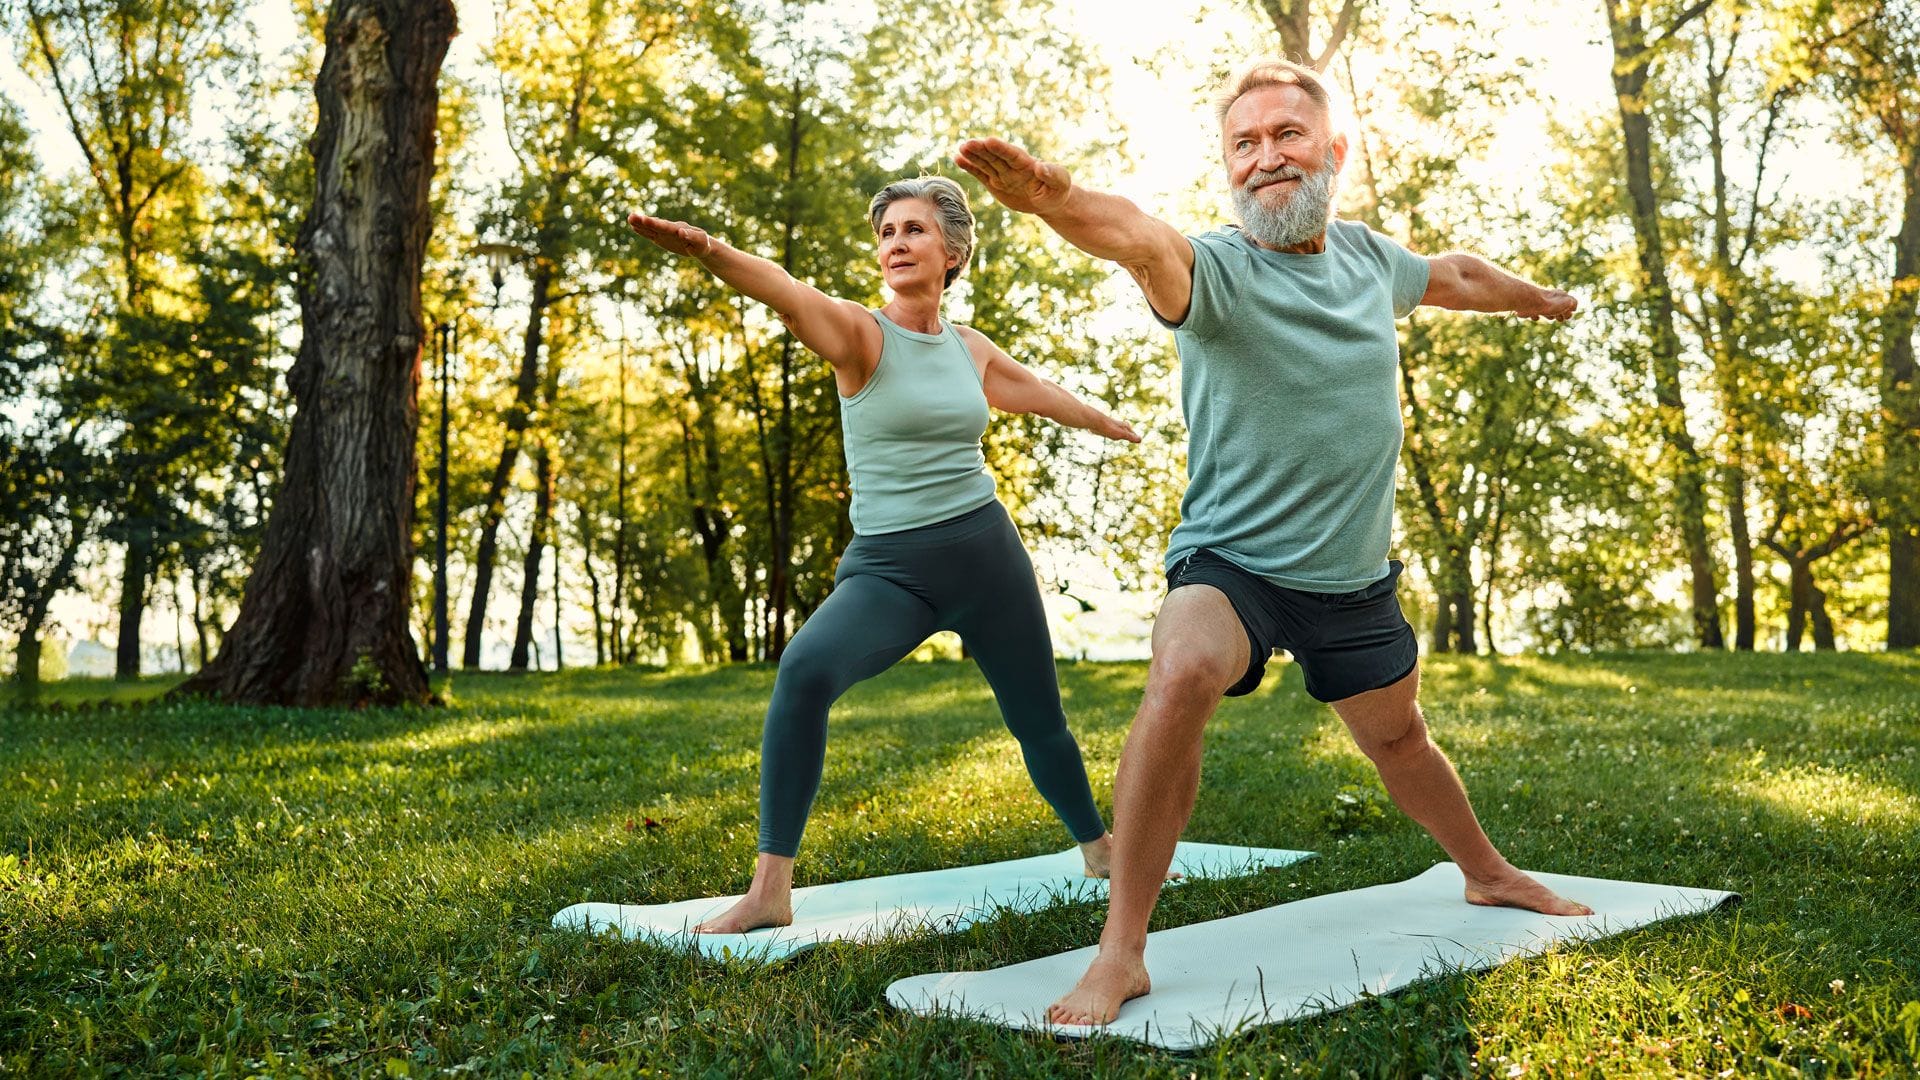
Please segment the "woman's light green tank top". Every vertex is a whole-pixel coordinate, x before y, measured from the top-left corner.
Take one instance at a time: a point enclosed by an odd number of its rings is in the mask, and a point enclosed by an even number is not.
[[[985,465],[981,443],[988,421],[988,407],[981,378],[967,347],[951,324],[942,321],[939,335],[905,330],[876,310],[873,314],[884,335],[881,357],[871,377],[856,395],[840,397],[844,448],[851,485],[851,522],[857,535],[872,535],[897,532],[943,521],[978,508],[995,497],[995,484]]]

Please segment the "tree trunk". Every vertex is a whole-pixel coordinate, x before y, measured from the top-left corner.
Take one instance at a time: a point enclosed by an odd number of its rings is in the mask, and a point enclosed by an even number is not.
[[[116,680],[137,679],[141,672],[141,634],[151,562],[153,539],[152,531],[145,523],[137,522],[131,525],[126,538],[126,550],[119,601],[118,639],[116,643]]]
[[[1705,520],[1707,505],[1702,458],[1688,429],[1681,387],[1680,341],[1675,326],[1675,308],[1667,275],[1658,195],[1652,176],[1653,150],[1650,119],[1646,111],[1647,87],[1653,47],[1648,44],[1642,19],[1637,12],[1629,17],[1621,11],[1621,0],[1605,0],[1615,57],[1612,74],[1622,126],[1632,221],[1638,242],[1639,291],[1648,311],[1651,339],[1649,366],[1659,426],[1673,458],[1676,489],[1675,512],[1688,556],[1696,643],[1707,649],[1723,647],[1713,560]]]
[[[14,679],[18,703],[30,705],[37,701],[40,683],[40,666],[42,651],[39,626],[23,626],[16,648],[16,667]]]
[[[588,579],[595,649],[595,667],[607,664],[607,644],[606,629],[602,614],[602,601],[600,580],[594,562],[592,523],[582,507],[580,511],[583,564]]]
[[[1459,653],[1469,655],[1477,654],[1476,626],[1477,622],[1476,603],[1470,582],[1459,588],[1454,597],[1456,648]]]
[[[624,645],[625,596],[628,516],[627,485],[628,478],[627,465],[628,434],[627,413],[627,343],[624,320],[624,300],[622,306],[622,331],[618,385],[618,412],[619,432],[617,453],[616,518],[614,545],[614,576],[609,616],[613,663],[620,664],[628,662],[628,653]]]
[[[1790,558],[1789,614],[1786,635],[1786,651],[1799,652],[1808,613],[1812,607],[1814,589],[1809,560]]]
[[[544,336],[545,313],[551,296],[552,269],[543,261],[535,263],[531,276],[531,294],[528,323],[523,339],[521,364],[515,379],[515,398],[507,414],[501,452],[483,503],[483,522],[475,562],[475,583],[464,635],[462,667],[472,669],[480,668],[487,605],[498,551],[498,533],[503,518],[506,495],[540,387],[539,353]]]
[[[1752,543],[1747,516],[1746,491],[1746,476],[1743,463],[1736,461],[1727,471],[1728,509],[1734,547],[1736,578],[1736,627],[1735,648],[1739,651],[1753,651],[1755,647],[1755,582],[1753,566]]]
[[[1901,229],[1896,239],[1893,281],[1882,323],[1882,404],[1886,422],[1887,503],[1884,523],[1889,535],[1890,572],[1887,645],[1889,649],[1920,647],[1920,385],[1916,385],[1915,326],[1920,314],[1920,139],[1907,146],[1903,159],[1904,201]]]
[[[514,640],[508,670],[525,672],[532,643],[534,612],[539,593],[539,581],[551,515],[554,488],[549,451],[544,443],[535,450],[536,504],[523,565],[523,579]]]
[[[1816,586],[1811,586],[1810,614],[1816,651],[1834,651],[1836,647],[1834,628],[1826,607],[1826,593]]]
[[[1287,59],[1324,73],[1350,29],[1361,4],[1361,0],[1345,0],[1330,31],[1328,42],[1317,56],[1311,47],[1311,29],[1312,0],[1258,0],[1258,6],[1268,17],[1281,39],[1283,56]]]
[[[72,519],[72,528],[55,568],[38,591],[26,597],[20,634],[16,650],[16,679],[18,700],[29,705],[37,700],[40,683],[39,670],[43,647],[41,637],[53,599],[66,585],[71,578],[79,549],[86,536],[86,530],[80,519]]]
[[[555,671],[565,668],[563,646],[563,593],[560,531],[555,524],[552,548],[553,613],[554,619],[553,627],[554,641]]]
[[[425,332],[419,303],[422,260],[431,230],[429,194],[434,167],[438,75],[457,20],[451,0],[338,0],[327,15],[325,56],[315,87],[320,119],[313,140],[316,200],[299,238],[304,336],[288,380],[297,408],[285,461],[285,476],[236,623],[213,662],[174,691],[174,695],[208,695],[235,702],[310,706],[423,703],[431,699],[426,674],[409,625],[419,369]]]
[[[195,631],[197,650],[197,659],[196,670],[202,669],[207,665],[210,655],[208,636],[208,623],[204,609],[204,589],[201,574],[190,571],[190,578],[193,600],[192,620]]]
[[[1452,595],[1444,589],[1436,589],[1436,615],[1430,638],[1429,651],[1435,654],[1442,654],[1452,651],[1454,610]]]

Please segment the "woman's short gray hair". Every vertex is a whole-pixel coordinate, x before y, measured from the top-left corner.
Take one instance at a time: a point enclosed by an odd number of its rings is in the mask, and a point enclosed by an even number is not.
[[[895,202],[910,199],[924,199],[934,207],[936,220],[948,254],[958,256],[958,264],[946,271],[944,286],[951,286],[960,275],[969,261],[974,242],[975,221],[965,191],[951,179],[938,176],[924,176],[891,182],[872,198],[869,209],[871,225],[877,237],[886,211]]]

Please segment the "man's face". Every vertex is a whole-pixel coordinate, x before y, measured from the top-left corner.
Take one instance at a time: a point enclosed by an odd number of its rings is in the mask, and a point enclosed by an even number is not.
[[[1336,170],[1343,162],[1348,148],[1344,137],[1333,137],[1331,119],[1326,109],[1293,84],[1262,86],[1240,97],[1228,110],[1222,129],[1223,155],[1232,189],[1241,190],[1255,177],[1253,195],[1268,209],[1277,210],[1290,200],[1303,184],[1304,178],[1279,179],[1260,176],[1281,169],[1311,174],[1323,168],[1331,150]]]

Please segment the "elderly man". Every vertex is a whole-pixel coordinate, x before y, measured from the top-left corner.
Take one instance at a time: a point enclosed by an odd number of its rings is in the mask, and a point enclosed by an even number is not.
[[[1521,907],[1557,915],[1591,914],[1510,865],[1486,836],[1448,759],[1430,739],[1417,703],[1418,644],[1394,597],[1401,564],[1389,561],[1394,481],[1401,439],[1395,321],[1419,304],[1564,321],[1577,307],[1573,296],[1512,277],[1472,254],[1420,257],[1358,223],[1331,219],[1332,196],[1349,144],[1334,128],[1327,91],[1310,69],[1266,60],[1244,70],[1217,100],[1224,160],[1239,226],[1188,238],[1125,199],[1076,187],[1065,170],[998,139],[968,140],[954,159],[1009,209],[1037,214],[1072,245],[1123,266],[1138,282],[1157,318],[1174,331],[1182,365],[1182,406],[1190,428],[1189,483],[1166,559],[1169,591],[1156,619],[1145,695],[1126,742],[1115,783],[1111,900],[1098,956],[1077,985],[1049,1009],[1056,1024],[1101,1024],[1115,1019],[1122,1003],[1151,989],[1143,957],[1149,918],[1198,789],[1204,726],[1222,698],[1254,690],[1274,649],[1285,648],[1302,671],[1308,694],[1332,705],[1402,810],[1428,830],[1464,873],[1468,903]]]

